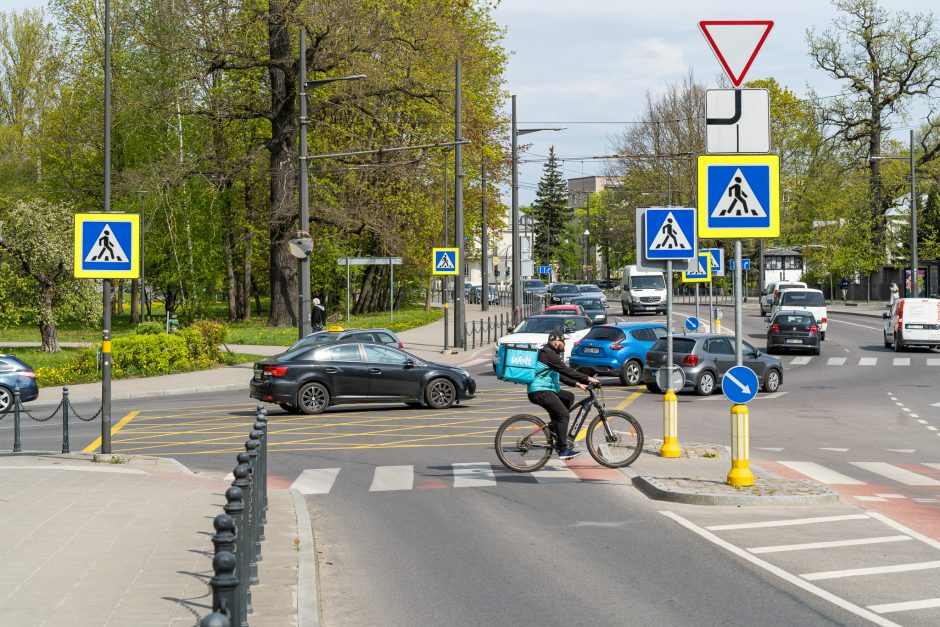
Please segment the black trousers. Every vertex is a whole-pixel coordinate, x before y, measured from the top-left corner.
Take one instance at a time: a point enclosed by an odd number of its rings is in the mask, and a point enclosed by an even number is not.
[[[549,414],[553,431],[555,435],[555,442],[556,450],[561,451],[567,447],[568,443],[567,435],[570,416],[570,409],[574,402],[574,395],[566,390],[562,390],[557,393],[550,391],[540,391],[528,394],[530,402],[544,408]]]

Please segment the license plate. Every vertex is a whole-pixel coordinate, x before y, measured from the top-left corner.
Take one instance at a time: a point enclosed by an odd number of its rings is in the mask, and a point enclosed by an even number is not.
[[[784,341],[789,344],[802,344],[804,340],[800,339],[788,338]]]
[[[906,323],[905,328],[910,329],[921,329],[925,328],[924,325],[920,324],[907,324]]]
[[[584,352],[588,354],[598,354],[600,351],[600,349],[595,347],[585,347]]]

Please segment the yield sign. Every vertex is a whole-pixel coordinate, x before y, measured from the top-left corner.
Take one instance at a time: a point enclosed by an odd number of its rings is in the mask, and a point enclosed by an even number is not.
[[[702,32],[733,85],[739,87],[774,24],[771,20],[706,20],[698,22]]]

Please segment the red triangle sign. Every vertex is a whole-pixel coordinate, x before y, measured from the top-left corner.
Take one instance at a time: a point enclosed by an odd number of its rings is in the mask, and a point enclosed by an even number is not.
[[[773,26],[774,22],[770,20],[707,20],[699,22],[699,26],[725,72],[735,87],[739,87]]]

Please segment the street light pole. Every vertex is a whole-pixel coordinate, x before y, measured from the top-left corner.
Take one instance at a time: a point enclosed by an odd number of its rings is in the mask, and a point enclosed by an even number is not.
[[[315,88],[332,82],[364,79],[366,75],[355,75],[306,81],[306,51],[305,30],[300,28],[300,72],[299,76],[300,88],[299,96],[300,102],[300,131],[298,156],[300,173],[300,230],[309,234],[308,162],[307,145],[307,90]],[[303,338],[312,331],[311,310],[311,283],[310,260],[308,256],[299,260],[299,282],[298,337]]]
[[[911,195],[911,226],[912,230],[911,241],[911,296],[916,298],[919,294],[918,283],[918,261],[917,238],[917,221],[916,198],[916,181],[914,151],[914,130],[910,129],[909,141],[910,153]]]
[[[463,270],[465,262],[465,236],[463,206],[463,167],[462,144],[455,144],[455,206],[454,210],[455,242],[457,249],[457,274],[455,278],[456,286],[454,298],[455,310],[454,321],[455,325],[454,348],[465,348],[466,340],[464,329],[465,310],[464,287],[465,280]],[[455,142],[462,141],[461,72],[461,63],[459,59],[455,63]]]

